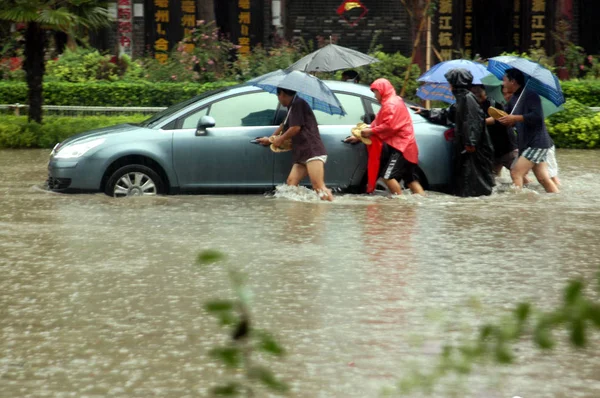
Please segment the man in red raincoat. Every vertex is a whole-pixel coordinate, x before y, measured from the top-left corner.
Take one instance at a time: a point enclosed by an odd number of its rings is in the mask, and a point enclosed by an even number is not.
[[[381,78],[374,81],[370,87],[378,101],[382,106],[375,119],[370,126],[362,130],[362,136],[371,138],[372,144],[367,147],[369,155],[367,192],[373,192],[378,177],[382,177],[388,188],[394,194],[401,195],[402,191],[399,181],[403,180],[405,185],[415,194],[423,194],[424,190],[418,179],[418,148],[415,138],[413,124],[408,110],[402,98],[398,96],[392,84],[386,79]],[[388,145],[389,153],[380,165],[382,149],[384,143]]]

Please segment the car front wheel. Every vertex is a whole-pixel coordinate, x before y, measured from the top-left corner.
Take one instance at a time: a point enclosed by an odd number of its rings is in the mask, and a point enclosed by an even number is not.
[[[162,193],[164,184],[160,176],[155,171],[148,167],[141,165],[129,165],[120,168],[113,173],[106,184],[105,193],[110,196],[117,198],[135,196],[153,196]]]

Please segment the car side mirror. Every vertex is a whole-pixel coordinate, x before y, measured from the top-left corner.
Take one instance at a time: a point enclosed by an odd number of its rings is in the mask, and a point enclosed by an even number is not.
[[[198,136],[202,135],[206,135],[207,131],[205,130],[208,128],[214,127],[216,124],[215,120],[213,117],[204,115],[206,116],[202,116],[198,122],[196,130],[196,135]]]

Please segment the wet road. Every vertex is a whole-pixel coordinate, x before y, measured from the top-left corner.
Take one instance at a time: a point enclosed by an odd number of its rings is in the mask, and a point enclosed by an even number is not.
[[[337,197],[334,203],[320,203],[306,190],[282,190],[275,196],[178,196],[116,200],[103,195],[62,195],[41,191],[49,150],[0,151],[0,397],[193,397],[206,395],[211,386],[226,379],[226,373],[206,352],[224,338],[223,332],[202,308],[207,299],[232,296],[223,267],[194,267],[195,256],[203,249],[218,249],[227,254],[227,263],[245,272],[253,292],[253,313],[258,327],[271,330],[289,351],[283,362],[268,362],[292,388],[291,397],[377,397],[416,366],[431,367],[441,345],[453,338],[465,336],[484,320],[495,320],[519,302],[526,299],[547,310],[559,302],[566,280],[580,275],[591,280],[600,266],[600,151],[558,151],[564,192],[546,196],[537,183],[520,194],[512,192],[505,177],[496,194],[482,199],[461,199],[435,193],[425,198]],[[589,339],[596,347],[577,352],[563,340],[552,353],[541,353],[526,341],[517,346],[517,365],[481,367],[467,378],[440,383],[434,397],[600,397],[600,341],[597,333]]]

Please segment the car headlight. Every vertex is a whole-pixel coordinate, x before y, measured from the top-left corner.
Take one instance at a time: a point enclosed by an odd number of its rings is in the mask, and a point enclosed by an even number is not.
[[[58,151],[54,154],[54,158],[77,158],[83,156],[86,152],[95,147],[102,144],[106,140],[103,138],[93,140],[89,141],[72,145],[68,144],[66,146],[58,148]]]

